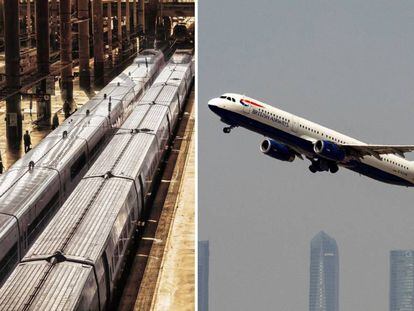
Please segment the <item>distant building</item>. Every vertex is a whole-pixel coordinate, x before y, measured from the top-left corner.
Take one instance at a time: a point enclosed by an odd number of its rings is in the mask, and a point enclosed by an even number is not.
[[[198,311],[208,311],[209,289],[209,241],[199,241],[198,248]]]
[[[414,311],[414,250],[395,250],[390,252],[390,311]]]
[[[309,311],[339,311],[339,306],[338,298],[339,294],[339,263],[338,248],[335,240],[322,231],[321,231],[312,239],[311,244],[310,280],[309,301]]]

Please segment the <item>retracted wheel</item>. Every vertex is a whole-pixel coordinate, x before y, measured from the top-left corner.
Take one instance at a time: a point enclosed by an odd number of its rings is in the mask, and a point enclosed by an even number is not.
[[[309,169],[312,173],[316,173],[317,172],[317,168],[313,165],[311,165],[310,164]]]
[[[330,165],[329,169],[331,173],[336,173],[339,169],[338,165],[336,164],[332,164],[334,165]]]

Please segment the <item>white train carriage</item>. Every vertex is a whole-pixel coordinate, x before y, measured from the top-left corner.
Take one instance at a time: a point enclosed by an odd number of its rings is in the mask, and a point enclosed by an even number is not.
[[[176,92],[179,106],[181,111],[184,104],[185,98],[182,94],[186,94],[186,92],[192,82],[194,75],[194,63],[193,58],[191,54],[191,50],[178,50],[171,58],[165,69],[163,70],[154,82],[153,86],[167,86],[167,88],[163,88],[164,93],[172,92]]]
[[[45,224],[73,190],[101,150],[110,134],[121,124],[130,112],[130,106],[152,82],[159,70],[164,64],[162,52],[149,51],[145,56],[149,65],[132,64],[119,76],[112,80],[106,87],[66,120],[28,153],[14,164],[6,173],[0,176],[0,214],[9,220],[11,224],[0,222],[0,284],[11,271],[11,267],[21,259],[34,239],[40,232]]]
[[[43,266],[56,261],[54,265],[59,266],[69,261],[92,267],[88,278],[83,277],[84,282],[77,283],[77,288],[66,303],[73,306],[80,310],[93,310],[104,309],[105,305],[110,298],[114,287],[119,277],[126,250],[134,233],[139,214],[145,203],[147,193],[161,157],[160,141],[166,142],[169,135],[166,117],[161,120],[146,121],[150,116],[144,112],[135,127],[148,126],[150,122],[156,126],[150,131],[141,132],[126,130],[116,135],[50,223],[36,241],[23,260],[22,264],[29,263],[28,270],[33,269],[33,261]],[[46,284],[57,284],[48,278]],[[92,276],[95,282],[85,283]],[[36,281],[43,283],[41,274]],[[149,110],[157,110],[155,106],[149,106]],[[78,274],[83,274],[84,270],[80,270]],[[8,281],[3,285],[6,289]],[[164,116],[166,116],[166,110],[164,107]]]
[[[28,288],[24,285],[43,278],[47,275],[45,282],[37,291],[33,291],[33,300],[30,305],[36,306],[36,310],[99,310],[99,308],[88,308],[82,306],[98,306],[98,298],[96,295],[97,291],[93,290],[90,295],[82,295],[82,293],[92,289],[96,286],[93,268],[89,265],[82,265],[71,262],[63,262],[58,265],[54,265],[47,261],[26,262],[17,266],[14,275],[17,281],[15,287],[3,287],[5,295],[1,303],[2,310],[34,310],[35,308],[25,309],[28,304],[27,300],[21,299],[16,299],[16,297],[26,297]],[[68,289],[67,291],[61,291],[58,296],[55,289],[60,287]],[[75,286],[78,284],[85,284],[84,288],[80,286]],[[78,300],[81,295],[84,300],[79,302]]]
[[[50,309],[55,310],[105,310],[120,276],[125,254],[134,232],[152,182],[172,131],[170,124],[174,124],[177,120],[168,118],[170,105],[165,101],[156,101],[148,103],[140,101],[131,114],[80,182],[76,188],[30,249],[27,254],[0,290],[0,305],[7,309],[20,310]],[[174,94],[170,99],[178,107],[178,95]],[[23,277],[30,274],[30,278]]]

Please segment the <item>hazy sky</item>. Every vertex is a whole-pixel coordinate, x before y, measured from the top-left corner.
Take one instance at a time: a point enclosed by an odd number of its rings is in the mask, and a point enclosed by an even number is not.
[[[298,160],[292,163],[281,162],[260,154],[259,147],[262,137],[241,128],[234,129],[230,135],[221,133],[223,125],[207,106],[207,100],[228,91],[242,93],[370,143],[414,144],[414,1],[405,1],[285,1],[199,0],[199,239],[210,239],[210,310],[308,310],[308,302],[310,239],[322,229],[337,240],[340,257],[340,310],[345,311],[388,311],[389,253],[391,249],[414,248],[414,189],[383,184],[343,169],[335,175],[324,173],[313,174],[308,171],[309,162]]]

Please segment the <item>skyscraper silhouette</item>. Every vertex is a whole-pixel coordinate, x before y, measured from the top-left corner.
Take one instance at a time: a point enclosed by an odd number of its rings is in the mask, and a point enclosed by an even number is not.
[[[208,311],[209,288],[209,241],[199,241],[198,248],[198,311]]]
[[[390,311],[414,311],[414,250],[395,250],[390,252]]]
[[[312,239],[311,244],[310,280],[309,299],[309,311],[339,311],[339,306],[338,298],[339,290],[339,265],[338,248],[335,240],[322,231],[321,231]]]

